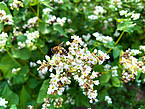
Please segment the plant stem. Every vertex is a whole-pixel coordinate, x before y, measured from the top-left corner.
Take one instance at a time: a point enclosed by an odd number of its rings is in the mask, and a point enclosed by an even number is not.
[[[42,49],[41,49],[39,45],[38,46],[39,49],[43,55],[46,55]]]
[[[29,72],[28,72],[30,75],[38,80],[42,80],[40,78],[36,77],[33,73]]]
[[[122,37],[125,31],[123,31],[115,43],[115,47],[116,46]],[[107,52],[107,54],[111,52],[110,51],[113,49],[111,47]]]
[[[21,68],[23,67],[12,57],[11,53],[7,50],[7,52],[12,59],[13,61],[14,59],[14,62],[18,64],[20,67]]]
[[[37,14],[35,10],[34,10],[32,6],[29,5],[29,6],[34,13],[38,18],[38,19],[41,23],[42,20],[38,17],[40,16],[37,16]]]

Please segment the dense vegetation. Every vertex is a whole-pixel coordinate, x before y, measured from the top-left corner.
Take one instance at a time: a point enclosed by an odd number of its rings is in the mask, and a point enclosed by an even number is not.
[[[144,88],[145,80],[145,39],[145,0],[3,0],[0,4],[0,109],[8,108],[9,109],[51,109],[57,108],[64,109],[74,109],[78,107],[84,109],[86,108],[91,109],[100,109],[104,108],[111,109],[145,109],[145,86]]]

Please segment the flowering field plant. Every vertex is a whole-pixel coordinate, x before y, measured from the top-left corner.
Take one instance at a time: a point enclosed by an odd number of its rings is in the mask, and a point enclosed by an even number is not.
[[[0,4],[0,109],[57,109],[90,109],[105,108],[122,109],[127,108],[134,109],[132,108],[145,109],[145,104],[144,88],[145,80],[145,40],[145,1],[143,0],[64,0],[3,0]]]

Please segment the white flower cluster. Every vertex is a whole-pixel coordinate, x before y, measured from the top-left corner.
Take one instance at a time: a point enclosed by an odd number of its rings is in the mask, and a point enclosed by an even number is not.
[[[105,100],[108,104],[112,104],[112,100],[109,96],[105,96]]]
[[[86,42],[89,41],[89,40],[91,36],[91,34],[89,33],[86,35],[82,35],[82,37]]]
[[[47,15],[53,10],[49,8],[47,8],[43,9],[44,16],[45,15]]]
[[[117,70],[118,68],[118,66],[115,66],[111,68],[112,70],[112,77],[114,77],[118,76]]]
[[[95,9],[94,14],[97,15],[97,16],[106,12],[103,8],[104,7],[98,6],[96,6]]]
[[[63,26],[67,19],[66,17],[60,18],[58,17],[57,19],[55,15],[49,15],[49,17],[47,21],[46,19],[46,23],[51,24],[55,23],[56,22],[60,24],[62,26]]]
[[[139,49],[145,51],[145,46],[141,45],[140,47],[139,45]]]
[[[16,74],[17,72],[21,70],[21,68],[13,68],[12,70],[12,74]]]
[[[141,84],[141,80],[137,80],[136,83],[137,81],[137,86],[140,86]]]
[[[57,21],[55,20],[57,19],[55,15],[49,15],[49,16],[48,20],[44,21],[49,24],[52,24]]]
[[[8,37],[7,33],[2,32],[0,35],[0,52],[2,52],[6,50],[5,47]]]
[[[10,4],[12,11],[15,7],[18,11],[20,7],[23,7],[23,2],[17,0],[13,0],[12,4],[11,2]]]
[[[61,4],[63,3],[63,0],[49,0],[54,2],[56,3]]]
[[[106,64],[105,66],[104,64],[104,70],[106,71],[110,70],[111,66],[110,64]]]
[[[125,51],[130,53],[130,55],[134,56],[142,53],[142,52],[138,50],[128,48],[130,49],[127,50]]]
[[[67,19],[66,17],[60,18],[59,17],[55,20],[62,26],[63,26]]]
[[[93,36],[95,36],[97,41],[99,41],[105,44],[109,43],[107,42],[112,42],[113,41],[112,37],[107,36],[103,36],[103,35],[97,32],[93,33]]]
[[[98,16],[96,15],[92,15],[88,16],[88,19],[93,20],[99,19],[98,18]]]
[[[38,37],[39,39],[39,32],[37,31],[35,31],[31,33],[28,31],[27,30],[25,34],[24,32],[24,36],[28,37],[27,38],[26,43],[28,48],[30,48],[32,50],[36,50],[37,48],[37,47],[35,43],[36,42],[37,42]]]
[[[70,28],[66,31],[69,33],[71,33],[75,31],[71,28]]]
[[[50,105],[50,102],[49,101],[51,100],[44,98],[44,104],[42,105],[42,109],[49,109]]]
[[[34,62],[30,62],[30,67],[34,67],[38,65]]]
[[[114,34],[112,34],[116,37],[117,37],[121,34],[116,30]]]
[[[37,23],[38,17],[34,17],[30,19],[29,19],[27,23],[27,25],[26,23],[23,27],[24,29],[29,28],[30,28],[34,27]]]
[[[117,5],[118,8],[122,8],[121,4],[122,6],[122,1],[120,0],[112,0],[110,1],[111,5],[108,7],[116,7]]]
[[[63,100],[60,96],[59,98],[55,99],[54,106],[55,108],[59,108],[63,106],[62,105]]]
[[[93,53],[90,53],[90,52],[82,40],[79,36],[75,36],[75,35],[71,37],[73,40],[73,42],[71,44],[69,41],[65,43],[68,45],[70,45],[68,55],[60,55],[59,53],[52,56],[52,58],[51,60],[49,56],[46,56],[46,62],[44,59],[42,63],[40,60],[36,62],[39,64],[41,64],[42,65],[38,68],[39,74],[41,77],[44,73],[45,75],[48,69],[51,72],[52,72],[53,68],[56,72],[56,74],[50,73],[50,78],[51,76],[50,84],[47,93],[48,95],[55,94],[62,95],[65,89],[65,85],[71,84],[71,77],[73,77],[79,84],[79,85],[83,91],[83,94],[87,95],[90,100],[90,104],[91,103],[99,101],[96,98],[97,94],[97,90],[93,90],[93,86],[99,84],[99,80],[94,79],[97,78],[99,74],[98,72],[92,71],[92,66],[96,64],[101,64],[107,59],[109,59],[109,56],[105,53],[100,50],[97,52],[96,48]]]
[[[140,18],[140,13],[129,12],[129,14],[127,10],[122,10],[119,12],[121,16],[125,15],[125,17],[132,16],[130,17],[134,19],[132,20],[136,20]]]
[[[75,100],[72,98],[71,98],[70,94],[67,93],[66,99],[64,103],[70,104],[69,103],[72,105],[76,104],[75,103]]]
[[[108,71],[112,71],[112,77],[118,76],[118,71],[117,73],[118,66],[115,66],[111,67],[111,65],[107,64],[104,66],[104,70],[107,72]]]
[[[6,108],[7,107],[6,104],[9,104],[7,103],[9,102],[4,99],[0,97],[0,106],[2,106]]]
[[[120,63],[122,64],[123,68],[122,76],[122,80],[126,83],[132,80],[134,80],[136,75],[138,75],[139,70],[140,71],[144,71],[143,62],[141,61],[137,61],[139,60],[134,57],[130,55],[132,54],[129,52],[124,52],[124,53],[121,57]]]
[[[6,12],[5,11],[0,9],[0,23],[3,23],[4,21],[4,24],[12,25],[13,23],[12,16],[10,15],[6,15]]]

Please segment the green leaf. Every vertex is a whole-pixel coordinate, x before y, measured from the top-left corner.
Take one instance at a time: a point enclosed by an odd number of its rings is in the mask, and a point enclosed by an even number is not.
[[[20,94],[20,106],[24,109],[26,109],[27,103],[30,99],[30,96],[28,92],[26,90],[24,85],[23,87]]]
[[[61,24],[56,23],[55,22],[53,26],[54,30],[55,30],[59,32],[66,37],[68,37],[63,30],[63,28],[59,25]]]
[[[40,39],[39,38],[37,42],[38,44],[41,48],[44,47],[44,42]]]
[[[11,80],[13,80],[13,84],[21,84],[25,82],[28,78],[26,75],[27,74],[29,70],[29,66],[23,66],[21,70],[19,71],[17,75],[13,75],[13,79]]]
[[[132,23],[134,22],[128,21],[124,21],[124,22],[119,24],[118,26],[117,24],[117,30],[124,31],[129,33],[134,31],[134,26],[136,25]]]
[[[117,46],[113,48],[113,58],[116,59],[120,54],[121,50],[121,46]]]
[[[0,23],[0,32],[1,32],[4,26],[4,24],[2,23]]]
[[[12,104],[14,105],[11,105],[10,109],[17,109],[16,104]]]
[[[37,1],[39,0],[31,0],[31,2],[29,3],[32,7],[33,6],[37,5]]]
[[[8,8],[5,3],[1,2],[0,3],[0,9],[5,11],[7,15],[11,15],[11,14]]]
[[[110,72],[105,73],[107,74],[102,74],[100,78],[100,84],[102,84],[107,83],[110,79],[111,75]]]
[[[49,83],[50,79],[48,79],[44,81],[40,89],[39,94],[37,99],[37,103],[40,104],[44,102],[44,98],[48,97],[47,96],[47,92],[49,85]]]
[[[78,94],[75,98],[76,106],[83,106],[90,107],[89,101],[87,97],[86,96],[82,94]],[[81,100],[80,101],[80,99],[81,99]]]
[[[11,78],[12,76],[12,71],[11,71],[14,66],[15,62],[9,57],[11,56],[5,56],[1,59],[0,68],[1,69],[3,73],[6,78]]]
[[[121,80],[117,77],[112,77],[111,80],[112,78],[112,83],[114,87],[120,87],[121,85]]]
[[[2,96],[8,101],[9,105],[16,104],[20,103],[19,102],[19,96],[15,93],[11,91],[8,85],[6,85],[2,93]]]
[[[19,42],[25,42],[27,38],[26,36],[22,35],[18,35],[17,40]]]
[[[30,88],[35,88],[40,82],[33,78],[32,77],[29,81],[30,84],[29,85]]]
[[[26,60],[30,58],[31,54],[30,50],[28,48],[25,48],[21,49],[15,50],[12,52],[12,56],[15,58],[19,58],[23,60]]]
[[[139,70],[135,80],[136,82],[140,77],[142,72],[140,71]]]
[[[39,22],[39,30],[40,30],[43,35],[44,33],[44,35],[49,33],[52,32],[52,27],[45,25],[47,24],[43,22]]]

